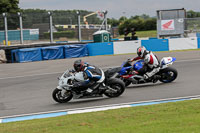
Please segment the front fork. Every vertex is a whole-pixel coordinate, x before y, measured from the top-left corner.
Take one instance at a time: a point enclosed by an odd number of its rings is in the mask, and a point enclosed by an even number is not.
[[[61,95],[64,96],[65,96],[67,90],[60,86],[57,86],[57,89],[61,90]]]
[[[59,86],[57,86],[57,89],[62,90],[63,90],[63,87]]]

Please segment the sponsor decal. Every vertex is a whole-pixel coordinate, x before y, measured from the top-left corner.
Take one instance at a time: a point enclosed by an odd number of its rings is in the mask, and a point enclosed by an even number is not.
[[[39,33],[39,29],[30,29],[30,35],[38,35]]]
[[[173,19],[171,20],[162,20],[161,23],[161,30],[175,30],[174,24],[174,20]]]

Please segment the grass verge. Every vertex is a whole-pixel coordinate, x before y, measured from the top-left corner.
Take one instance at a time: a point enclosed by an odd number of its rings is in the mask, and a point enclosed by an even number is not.
[[[138,38],[147,37],[157,37],[157,31],[155,30],[151,30],[149,31],[136,31],[136,36],[140,37]]]
[[[157,37],[157,31],[155,30],[150,30],[148,31],[136,31],[136,35],[134,36],[137,36],[139,38],[144,38],[149,37],[147,38],[152,37]],[[124,38],[124,35],[122,35],[117,38]],[[127,36],[131,36],[131,32],[130,34]]]
[[[61,117],[32,120],[19,122],[5,123],[0,124],[0,133],[114,133],[174,133],[196,133],[200,132],[200,100],[191,100],[185,101],[172,103],[168,103],[148,106],[143,106],[113,110],[89,113],[69,115],[63,116]]]

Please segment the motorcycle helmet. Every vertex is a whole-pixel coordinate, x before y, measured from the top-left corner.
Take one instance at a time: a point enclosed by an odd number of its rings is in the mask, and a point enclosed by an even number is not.
[[[84,70],[84,62],[81,60],[76,60],[74,63],[74,68],[76,72],[79,72]]]
[[[144,58],[144,57],[147,53],[146,49],[143,45],[142,47],[138,47],[137,50],[137,55],[142,58]]]

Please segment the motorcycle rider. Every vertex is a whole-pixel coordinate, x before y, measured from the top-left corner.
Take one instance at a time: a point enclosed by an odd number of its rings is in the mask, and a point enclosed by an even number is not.
[[[74,63],[74,70],[77,72],[83,72],[84,81],[76,82],[74,83],[73,87],[76,88],[82,88],[80,89],[85,90],[89,93],[92,93],[98,86],[98,84],[103,82],[105,78],[103,70],[102,70],[99,68],[95,66],[91,65],[87,64],[89,63],[84,62],[81,60],[76,60]]]
[[[138,73],[142,73],[143,77],[145,80],[149,80],[153,78],[153,82],[156,82],[157,81],[159,77],[153,75],[155,75],[158,71],[159,73],[160,67],[159,62],[157,57],[154,53],[153,55],[153,52],[146,50],[147,49],[143,46],[139,47],[137,49],[137,54],[138,56],[130,60],[132,62],[137,60],[142,59],[144,60],[144,64],[143,68],[140,68],[142,69],[138,71]],[[148,68],[150,69],[148,72]]]

